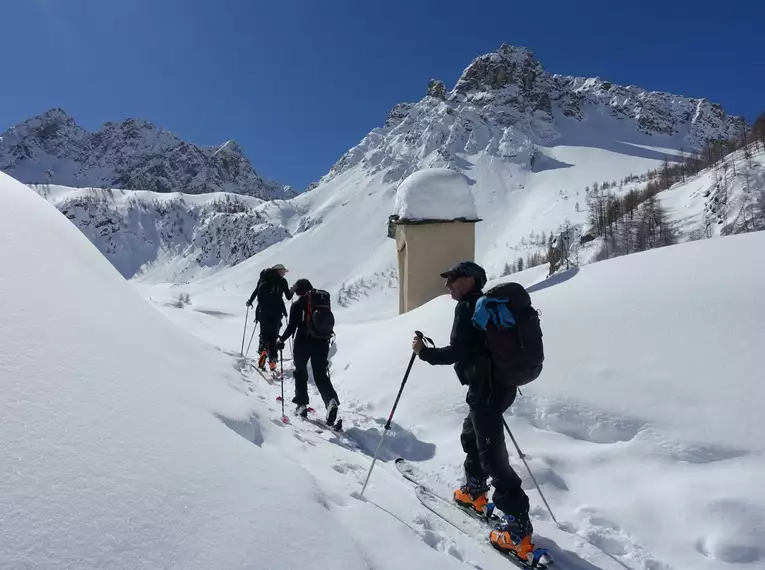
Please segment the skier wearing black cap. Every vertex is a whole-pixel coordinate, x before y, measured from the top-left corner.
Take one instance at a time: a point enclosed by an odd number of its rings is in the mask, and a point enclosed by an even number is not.
[[[309,400],[307,385],[308,379],[308,364],[310,360],[315,384],[326,407],[326,424],[333,426],[337,418],[339,399],[328,373],[328,358],[334,320],[329,306],[328,295],[325,291],[315,290],[309,279],[298,279],[293,286],[293,290],[298,299],[291,307],[287,327],[278,340],[277,347],[283,349],[285,341],[294,334],[293,354],[295,389],[295,396],[292,401],[297,405],[296,413],[303,417],[307,417]]]
[[[514,401],[517,389],[492,381],[492,369],[484,331],[474,326],[472,320],[476,306],[487,280],[485,270],[475,263],[467,261],[458,264],[441,274],[452,297],[457,302],[449,346],[437,348],[427,347],[419,337],[414,338],[412,348],[420,359],[432,365],[454,365],[455,372],[462,385],[468,385],[466,400],[470,410],[462,425],[461,443],[466,456],[464,463],[466,483],[454,492],[455,502],[484,514],[488,503],[488,489],[487,478],[491,477],[494,488],[493,503],[505,514],[502,522],[490,535],[490,540],[494,546],[506,551],[513,550],[522,558],[534,549],[531,539],[533,529],[529,517],[529,500],[521,485],[521,480],[510,465],[503,432],[503,413]]]
[[[287,270],[281,263],[262,271],[255,289],[246,303],[249,308],[257,297],[257,303],[255,321],[260,324],[258,365],[261,370],[265,370],[267,358],[271,372],[275,371],[277,366],[278,354],[276,343],[282,323],[282,318],[287,315],[282,295],[288,300],[292,299],[293,294],[285,278]]]

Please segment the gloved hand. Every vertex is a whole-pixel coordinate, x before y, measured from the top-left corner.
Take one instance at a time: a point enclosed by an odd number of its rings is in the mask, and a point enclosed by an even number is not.
[[[252,302],[248,300],[246,303],[246,307],[251,308],[252,306]]]
[[[415,336],[412,341],[412,349],[415,354],[419,355],[422,349],[426,346],[423,340],[423,339],[418,336]]]
[[[278,340],[276,344],[277,349],[281,351],[282,350],[285,348],[285,344],[282,340]]]

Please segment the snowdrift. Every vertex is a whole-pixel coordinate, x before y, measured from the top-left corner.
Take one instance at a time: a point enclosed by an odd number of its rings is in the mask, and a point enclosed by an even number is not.
[[[398,522],[358,501],[338,514],[329,492],[297,460],[282,456],[297,434],[291,428],[272,424],[273,413],[253,393],[252,382],[234,366],[243,364],[211,347],[166,320],[136,292],[65,217],[23,185],[0,173],[0,265],[0,380],[3,395],[0,411],[0,568],[347,568],[400,568],[405,559],[429,568],[441,556],[410,533],[403,535]],[[349,541],[346,526],[354,528],[365,518],[389,539],[384,545],[372,534]],[[384,551],[396,544],[393,555]]]

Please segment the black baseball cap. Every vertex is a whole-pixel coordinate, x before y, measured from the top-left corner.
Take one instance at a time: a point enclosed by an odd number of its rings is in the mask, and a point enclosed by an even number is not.
[[[455,265],[445,272],[441,273],[440,276],[447,279],[451,278],[466,277],[473,277],[476,281],[477,285],[482,288],[487,283],[487,278],[485,270],[477,264],[471,261],[464,261]]]

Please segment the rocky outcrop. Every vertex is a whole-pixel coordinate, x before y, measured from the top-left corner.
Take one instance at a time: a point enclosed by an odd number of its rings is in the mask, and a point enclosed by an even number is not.
[[[434,79],[431,79],[428,86],[427,95],[441,100],[445,100],[447,95],[446,85],[442,81]]]

